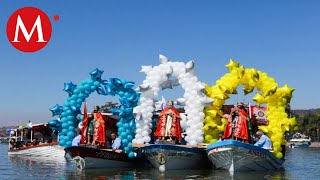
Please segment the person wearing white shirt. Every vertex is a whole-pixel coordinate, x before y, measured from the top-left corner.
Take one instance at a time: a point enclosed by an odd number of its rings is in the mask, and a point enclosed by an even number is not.
[[[121,149],[121,139],[118,137],[117,137],[116,133],[111,133],[111,140],[112,138],[111,144],[113,151],[118,150],[116,149]]]

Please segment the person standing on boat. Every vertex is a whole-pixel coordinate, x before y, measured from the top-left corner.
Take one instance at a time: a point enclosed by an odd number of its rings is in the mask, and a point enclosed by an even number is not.
[[[174,104],[172,100],[171,99],[168,103],[166,108],[160,113],[159,117],[159,121],[157,126],[156,131],[154,134],[160,141],[160,139],[164,140],[167,137],[174,140],[181,140],[181,133],[180,118],[181,120],[180,114],[174,106],[173,104]]]
[[[105,129],[105,120],[104,120],[102,115],[99,110],[100,110],[99,106],[97,105],[94,106],[94,110],[91,114],[92,118],[93,116],[94,123],[94,127],[93,138],[92,145],[97,145],[103,147],[104,147],[106,142]]]
[[[272,143],[269,137],[265,135],[264,134],[262,131],[257,131],[255,135],[256,138],[259,139],[254,145],[260,147],[261,147],[265,149],[272,150]]]
[[[248,130],[247,126],[248,116],[247,112],[246,112],[242,103],[238,102],[231,111],[230,115],[228,117],[228,122],[225,129],[224,134],[224,138],[227,139],[232,139],[248,142],[249,137],[248,136]]]

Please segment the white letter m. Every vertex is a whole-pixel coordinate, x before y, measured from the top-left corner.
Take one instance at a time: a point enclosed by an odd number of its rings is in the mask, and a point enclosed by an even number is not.
[[[28,33],[24,24],[22,20],[21,19],[20,15],[18,15],[16,27],[14,41],[11,42],[21,42],[18,40],[19,28],[20,28],[27,42],[29,42],[30,39],[33,34],[34,31],[37,26],[38,40],[37,42],[48,42],[43,39],[43,34],[41,22],[40,16],[39,14],[34,24],[30,33]]]

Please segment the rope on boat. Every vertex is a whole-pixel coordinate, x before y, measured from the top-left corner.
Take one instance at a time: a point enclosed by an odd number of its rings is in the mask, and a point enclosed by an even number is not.
[[[80,170],[82,170],[85,166],[85,162],[83,158],[79,156],[77,156],[72,159],[75,161],[76,167]]]

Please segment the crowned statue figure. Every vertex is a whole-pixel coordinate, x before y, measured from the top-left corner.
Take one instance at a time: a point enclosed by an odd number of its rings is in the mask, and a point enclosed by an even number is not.
[[[159,118],[159,119],[156,130],[154,134],[160,140],[170,139],[171,140],[181,140],[181,130],[180,121],[181,119],[180,114],[174,106],[174,103],[171,99],[168,103],[166,108],[160,113]]]

